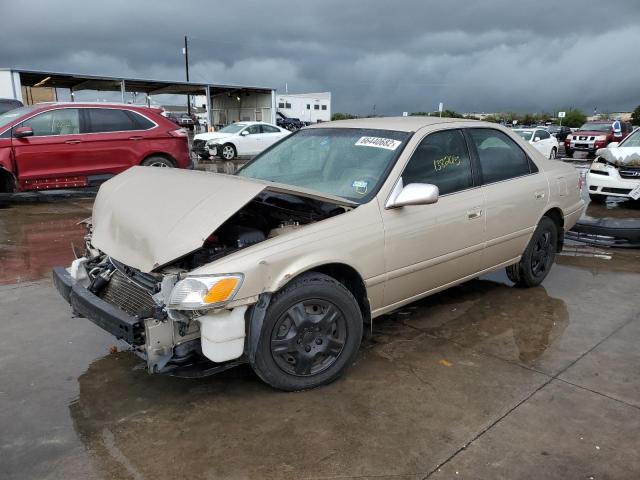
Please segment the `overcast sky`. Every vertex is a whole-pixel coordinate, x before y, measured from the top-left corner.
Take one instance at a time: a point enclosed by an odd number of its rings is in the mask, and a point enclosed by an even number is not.
[[[107,2],[31,0],[27,2],[3,1],[0,37],[0,66],[161,79],[184,79],[183,35],[190,36],[191,81],[271,86],[283,91],[287,82],[290,93],[329,90],[333,95],[333,111],[370,114],[375,103],[377,114],[435,110],[439,101],[456,111],[551,111],[572,106],[591,111],[629,111],[640,103],[640,65],[637,48],[640,43],[640,0],[549,0],[529,1],[507,0],[361,0],[270,1],[258,0],[215,1],[111,0]]]

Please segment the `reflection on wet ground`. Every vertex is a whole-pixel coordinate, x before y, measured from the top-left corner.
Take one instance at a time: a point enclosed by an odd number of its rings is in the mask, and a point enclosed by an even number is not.
[[[68,265],[74,257],[71,245],[74,244],[83,250],[84,227],[77,222],[91,215],[92,200],[71,202],[14,206],[0,209],[0,285],[39,279],[50,275],[51,268],[56,265]]]
[[[109,353],[113,338],[83,318],[75,318],[47,279],[18,284],[48,276],[51,265],[68,263],[73,256],[69,244],[81,241],[83,230],[75,224],[90,213],[90,203],[76,202],[55,205],[32,205],[0,210],[0,284],[0,341],[0,477],[11,479],[40,478],[153,479],[176,478],[346,478],[381,477],[424,478],[431,472],[448,478],[639,478],[640,378],[637,343],[640,339],[640,304],[636,301],[640,275],[640,251],[592,247],[569,242],[542,286],[531,289],[515,289],[501,270],[432,296],[376,320],[372,336],[365,340],[354,365],[341,380],[320,389],[292,394],[275,391],[264,385],[246,365],[201,380],[148,375],[132,352]]]

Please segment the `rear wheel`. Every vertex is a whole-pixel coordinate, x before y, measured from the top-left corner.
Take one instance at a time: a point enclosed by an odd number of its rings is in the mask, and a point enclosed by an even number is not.
[[[550,154],[549,159],[555,159],[557,156],[557,150],[554,146],[551,150]]]
[[[565,149],[565,156],[569,158],[573,158],[574,151],[573,153],[573,151],[569,149]]]
[[[550,270],[555,258],[555,254],[557,250],[558,234],[558,228],[553,220],[545,215],[540,221],[519,263],[506,267],[507,277],[519,287],[533,287],[539,285],[546,277]]]
[[[332,382],[340,376],[355,359],[362,338],[363,324],[362,315],[357,302],[349,290],[333,278],[323,274],[311,272],[297,278],[275,295],[265,318],[255,358],[252,366],[257,375],[272,387],[288,391],[304,390]]]
[[[166,158],[158,156],[149,157],[141,162],[141,166],[148,166],[166,168],[173,168],[174,166],[172,161]]]
[[[594,194],[590,193],[589,196],[590,200],[595,203],[605,203],[607,196],[605,195],[598,194]]]

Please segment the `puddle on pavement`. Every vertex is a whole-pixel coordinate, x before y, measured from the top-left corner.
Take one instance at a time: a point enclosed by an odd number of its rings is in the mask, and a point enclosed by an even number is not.
[[[374,324],[374,334],[370,342],[377,344],[393,343],[399,349],[405,348],[397,340],[403,328],[409,327],[432,337],[455,342],[466,347],[474,347],[489,340],[500,343],[502,348],[510,351],[507,355],[525,364],[530,364],[540,357],[554,340],[561,336],[570,319],[565,301],[549,296],[543,286],[530,289],[516,289],[504,283],[483,279],[474,280],[433,295],[377,320]],[[403,355],[400,351],[390,352],[385,348],[387,355]]]
[[[0,209],[0,285],[36,280],[50,276],[52,267],[59,265],[66,266],[75,258],[70,244],[74,244],[83,251],[84,226],[77,223],[91,215],[92,200],[81,201],[27,205],[18,205]]]

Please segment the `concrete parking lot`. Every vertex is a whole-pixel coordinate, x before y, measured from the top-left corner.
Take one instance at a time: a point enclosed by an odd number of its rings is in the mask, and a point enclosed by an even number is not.
[[[529,290],[513,288],[503,272],[491,274],[420,301],[375,322],[373,335],[366,340],[354,365],[341,380],[323,388],[294,394],[271,390],[244,366],[208,378],[193,380],[148,375],[131,352],[116,351],[114,338],[83,318],[72,318],[70,308],[56,293],[48,276],[52,265],[68,264],[73,256],[70,243],[81,245],[83,230],[76,222],[90,215],[91,201],[74,199],[54,203],[11,206],[0,210],[0,478],[12,479],[319,478],[459,478],[475,479],[556,478],[632,479],[640,477],[640,301],[640,251],[593,248],[578,244],[568,245],[542,286]],[[623,203],[589,207],[590,216],[640,216],[640,211]]]

